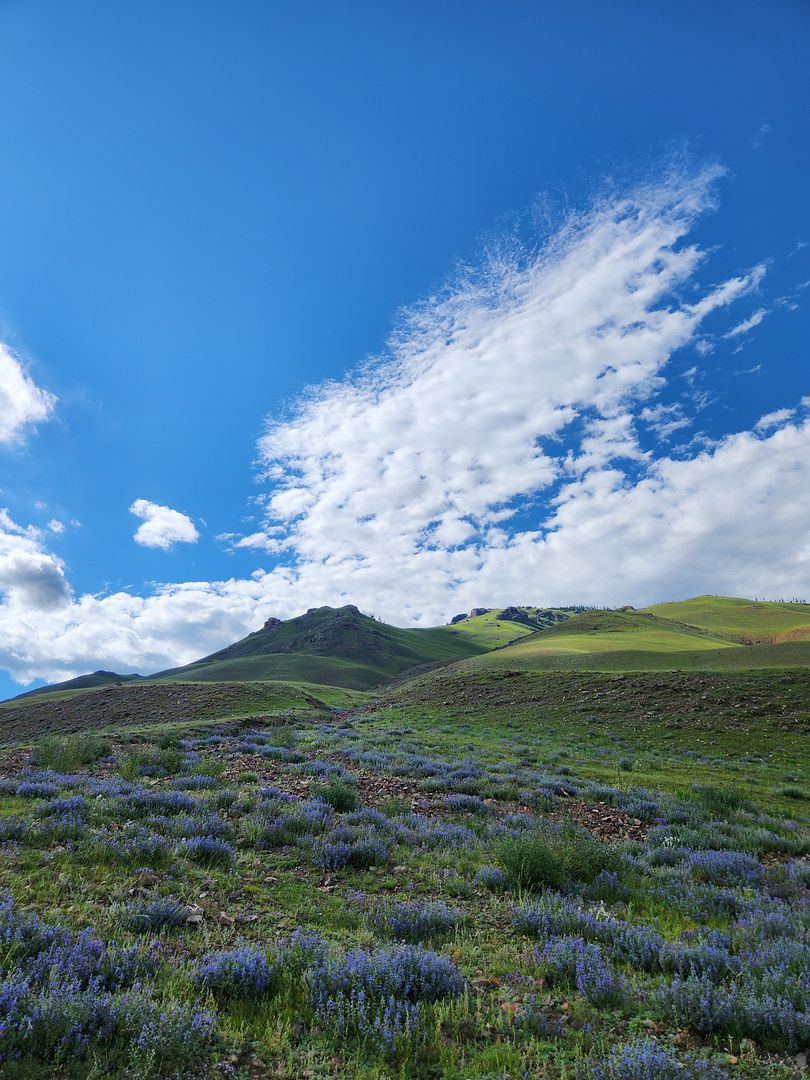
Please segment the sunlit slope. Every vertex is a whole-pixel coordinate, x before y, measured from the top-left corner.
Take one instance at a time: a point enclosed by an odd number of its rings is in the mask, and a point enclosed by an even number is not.
[[[544,671],[567,670],[595,671],[738,670],[803,666],[810,666],[810,639],[772,644],[744,645],[725,634],[659,617],[650,613],[630,611],[600,612],[592,611],[572,618],[559,626],[539,632],[503,649],[464,662],[458,667],[472,671],[481,670]]]
[[[705,595],[678,602],[664,603],[652,606],[643,610],[660,618],[673,620],[713,632],[747,644],[775,644],[810,639],[810,605],[784,602],[763,602],[740,598]]]
[[[517,639],[535,633],[538,629],[555,621],[567,618],[570,613],[560,609],[541,609],[529,607],[494,608],[481,615],[467,618],[459,622],[440,628],[446,635],[471,642],[487,650],[504,646]],[[526,621],[520,621],[516,618],[501,618],[502,611],[519,612]]]

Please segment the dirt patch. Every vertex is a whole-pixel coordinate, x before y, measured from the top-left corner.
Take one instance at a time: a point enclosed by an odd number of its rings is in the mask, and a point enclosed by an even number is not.
[[[558,821],[572,821],[584,827],[605,842],[618,842],[628,840],[644,840],[650,827],[637,818],[631,816],[604,802],[588,802],[583,800],[569,799],[549,813],[549,817]]]

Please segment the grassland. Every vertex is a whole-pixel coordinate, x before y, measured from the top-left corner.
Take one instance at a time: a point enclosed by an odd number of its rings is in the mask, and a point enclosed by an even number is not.
[[[460,667],[474,671],[497,670],[551,671],[560,670],[603,671],[679,671],[773,669],[810,666],[810,639],[787,640],[776,644],[745,644],[725,630],[689,624],[667,618],[648,612],[622,611],[591,611],[574,617],[561,624],[524,637],[510,646],[464,661]]]
[[[371,689],[414,667],[451,661],[484,651],[488,646],[470,635],[456,635],[448,632],[449,628],[415,629],[394,627],[364,615],[351,605],[338,609],[327,607],[314,609],[302,616],[267,627],[218,652],[189,665],[159,673],[153,678],[177,681],[221,681],[278,679],[313,682],[359,690]]]
[[[805,640],[810,638],[810,605],[799,603],[753,601],[741,598],[710,596],[706,595],[683,601],[655,605],[643,610],[661,618],[670,619],[722,635],[728,635],[729,639],[748,644],[763,644]]]
[[[218,701],[189,698],[170,715],[131,707],[143,686],[97,690],[76,698],[94,734],[32,740],[33,731],[19,732],[0,757],[0,889],[15,899],[0,908],[5,983],[0,1048],[4,1077],[184,1077],[513,1078],[662,1077],[785,1080],[802,1076],[801,972],[807,946],[810,685],[802,672],[612,674],[474,671],[469,664],[435,670],[352,708],[326,711],[322,700],[292,688],[262,691],[257,683]],[[60,705],[29,699],[22,712]],[[115,696],[129,700],[109,724]],[[182,684],[155,684],[161,693],[182,691]]]

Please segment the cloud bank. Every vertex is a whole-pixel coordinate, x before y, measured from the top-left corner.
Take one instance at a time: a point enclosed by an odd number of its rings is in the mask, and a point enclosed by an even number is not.
[[[57,399],[53,394],[37,386],[26,372],[20,361],[8,347],[0,341],[0,444],[11,444],[20,440],[26,428],[48,419],[52,413]]]
[[[165,550],[169,550],[177,543],[195,543],[199,538],[199,533],[190,517],[173,509],[142,499],[136,499],[129,508],[131,513],[143,521],[134,534],[134,541],[142,546]]]
[[[351,602],[398,623],[429,625],[481,603],[643,603],[709,591],[753,595],[810,594],[810,531],[804,493],[810,489],[810,426],[807,403],[788,402],[749,430],[735,430],[709,444],[696,435],[692,451],[666,449],[673,432],[690,427],[701,404],[695,367],[681,401],[666,400],[672,354],[703,339],[706,319],[735,328],[733,304],[761,288],[764,265],[706,286],[708,255],[690,237],[699,216],[712,208],[720,169],[692,171],[676,171],[569,217],[554,234],[530,249],[513,242],[491,251],[479,266],[401,317],[386,354],[349,379],[312,388],[283,419],[270,419],[258,445],[264,478],[263,521],[245,537],[227,533],[227,542],[275,565],[257,569],[249,578],[165,585],[149,595],[71,596],[63,565],[48,554],[44,539],[5,519],[10,536],[25,539],[59,587],[47,593],[36,620],[28,618],[23,585],[0,575],[0,660],[20,679],[61,677],[98,666],[145,671],[191,660],[255,628],[270,614],[289,616],[313,605]]]

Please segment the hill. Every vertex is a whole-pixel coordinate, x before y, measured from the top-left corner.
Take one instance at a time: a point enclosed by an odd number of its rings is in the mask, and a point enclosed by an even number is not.
[[[556,625],[582,609],[578,608],[541,608],[525,606],[508,606],[504,608],[475,609],[468,615],[457,617],[450,625],[439,628],[449,635],[468,639],[482,646],[487,650],[501,647],[544,628]]]
[[[528,635],[502,649],[465,661],[460,667],[474,671],[562,671],[567,670],[602,671],[737,670],[810,666],[810,638],[746,644],[738,630],[745,627],[743,618],[739,619],[737,635],[730,633],[731,622],[722,603],[714,613],[707,604],[690,608],[687,600],[683,605],[667,605],[671,617],[664,617],[651,611],[591,611],[574,616],[562,624]],[[699,625],[677,620],[675,614],[694,616],[698,607],[698,616],[708,625]],[[782,628],[788,615],[771,615],[775,626]],[[740,605],[750,606],[751,601],[739,601]],[[749,630],[753,619],[749,615]]]
[[[199,681],[291,680],[364,690],[377,686],[410,669],[459,659],[483,652],[488,646],[469,634],[452,633],[450,626],[428,629],[398,628],[364,615],[353,604],[339,608],[321,607],[289,620],[269,619],[262,629],[223,649],[189,665],[161,672],[151,678],[156,680]]]
[[[63,682],[42,687],[18,695],[14,700],[18,700],[29,697],[59,693],[68,691],[94,689],[106,686],[117,685],[140,680],[145,677],[135,674],[119,674],[111,671],[99,670],[92,673],[79,676]]]
[[[657,604],[643,610],[659,617],[701,628],[743,644],[776,644],[810,639],[810,604],[779,602],[753,601],[741,598],[705,595],[683,601]]]

